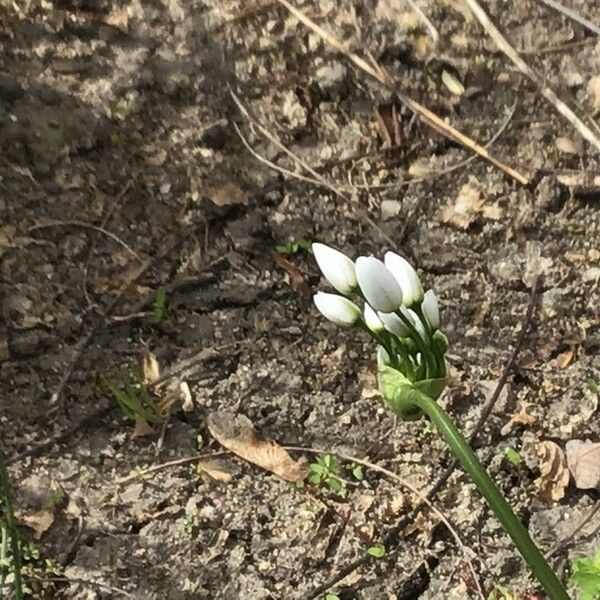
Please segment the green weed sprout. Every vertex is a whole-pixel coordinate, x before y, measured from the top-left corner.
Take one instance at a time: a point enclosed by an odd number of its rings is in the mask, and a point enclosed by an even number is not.
[[[600,599],[600,548],[596,553],[594,558],[590,559],[586,557],[578,558],[572,562],[570,581],[576,585],[581,591],[580,600],[596,600]]]
[[[491,479],[475,454],[447,414],[436,402],[446,385],[446,355],[448,340],[440,330],[440,317],[437,297],[432,290],[424,292],[416,271],[404,258],[392,252],[385,253],[384,262],[373,257],[360,257],[354,262],[340,251],[316,242],[312,247],[315,258],[324,276],[340,295],[320,292],[314,296],[314,303],[323,316],[342,327],[357,327],[367,333],[378,345],[378,381],[380,392],[392,411],[404,420],[416,420],[425,415],[437,429],[484,497],[551,600],[570,600],[567,592],[498,488]],[[364,304],[362,310],[356,302]]]

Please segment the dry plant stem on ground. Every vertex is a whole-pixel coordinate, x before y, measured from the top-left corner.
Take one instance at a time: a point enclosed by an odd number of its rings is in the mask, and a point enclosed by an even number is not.
[[[600,139],[575,113],[568,105],[559,98],[555,92],[544,83],[543,78],[524,62],[517,52],[509,43],[476,0],[464,0],[479,21],[482,26],[498,46],[514,64],[518,67],[520,71],[528,77],[540,87],[540,92],[549,102],[555,106],[556,110],[572,124],[587,141],[600,151]]]
[[[377,63],[373,66],[348,49],[345,45],[318,25],[286,0],[277,0],[283,5],[306,26],[320,36],[324,41],[347,57],[359,68],[373,77],[388,89],[394,92],[400,101],[421,118],[427,124],[443,135],[452,139],[484,158],[522,184],[527,184],[529,179],[508,165],[494,157],[482,146],[447,123],[433,112],[398,90],[384,70]]]

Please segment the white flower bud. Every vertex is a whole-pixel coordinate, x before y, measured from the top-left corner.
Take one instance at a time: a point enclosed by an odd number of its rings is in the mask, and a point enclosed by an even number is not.
[[[351,259],[339,251],[326,245],[319,243],[315,243],[311,246],[318,265],[324,276],[333,287],[339,292],[343,294],[348,294],[356,290],[357,282],[354,263]]]
[[[374,333],[380,333],[385,329],[384,325],[380,319],[377,314],[371,307],[368,303],[365,303],[364,308],[363,314],[365,323],[370,330]]]
[[[383,262],[373,257],[359,257],[356,262],[356,276],[361,290],[367,301],[375,310],[387,313],[396,311],[402,303],[402,290],[391,273],[385,266]]]
[[[385,327],[386,330],[395,335],[402,338],[410,336],[410,330],[408,327],[396,313],[387,313],[379,312],[379,318]]]
[[[384,366],[390,366],[391,359],[388,353],[383,346],[379,346],[377,352],[377,363],[379,367]]]
[[[393,252],[387,252],[384,258],[385,265],[393,275],[400,286],[402,291],[404,305],[409,308],[414,304],[420,303],[423,298],[423,290],[418,276],[415,270],[406,259]]]
[[[414,324],[416,330],[420,336],[424,341],[427,341],[427,335],[425,327],[423,323],[417,314],[413,310],[409,309],[407,311],[411,318]]]
[[[440,321],[438,300],[434,292],[430,288],[424,295],[422,306],[422,310],[431,328],[435,330],[439,328]]]
[[[333,294],[318,292],[313,299],[316,307],[327,319],[342,327],[348,327],[354,325],[361,317],[361,312],[358,306],[346,298]]]

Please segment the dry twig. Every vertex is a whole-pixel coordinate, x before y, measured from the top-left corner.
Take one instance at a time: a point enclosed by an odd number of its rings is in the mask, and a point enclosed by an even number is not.
[[[543,78],[530,67],[525,62],[518,53],[509,43],[476,0],[464,0],[479,21],[482,26],[497,45],[515,65],[525,75],[540,87],[540,92],[556,109],[560,114],[572,124],[587,141],[600,151],[600,139],[575,113],[565,102],[561,100],[553,90],[545,84]]]
[[[600,35],[600,27],[584,17],[572,9],[563,5],[555,0],[537,0],[540,2],[573,20],[589,30],[596,35]]]
[[[377,80],[388,89],[395,93],[399,100],[423,120],[427,124],[443,135],[457,142],[492,163],[513,178],[523,184],[528,183],[528,178],[490,154],[486,149],[466,135],[445,122],[442,118],[397,89],[386,72],[378,65],[369,63],[348,49],[346,45],[327,32],[286,0],[277,0],[306,26],[318,35],[328,44],[343,54],[359,68]]]

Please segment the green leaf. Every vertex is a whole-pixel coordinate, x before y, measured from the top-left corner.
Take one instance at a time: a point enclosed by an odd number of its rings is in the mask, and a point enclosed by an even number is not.
[[[361,465],[357,465],[352,468],[352,474],[357,481],[362,481],[364,477],[363,471]]]
[[[338,493],[342,491],[344,486],[341,480],[335,476],[331,476],[327,479],[327,483],[330,489],[335,492]]]
[[[340,598],[337,594],[333,593],[327,593],[325,596],[325,600],[340,600]]]
[[[313,473],[308,476],[308,482],[314,485],[319,485],[321,481],[321,477],[318,473]]]
[[[600,550],[598,550],[593,560],[586,557],[579,558],[573,561],[571,568],[571,574],[570,581],[576,585],[581,591],[580,600],[598,600],[600,597]]]
[[[371,556],[376,558],[380,558],[384,556],[385,556],[386,552],[385,546],[381,544],[376,544],[368,548],[367,553]]]
[[[153,321],[158,323],[163,317],[166,311],[166,293],[164,289],[160,288],[157,292],[153,303],[152,318]]]
[[[311,242],[303,238],[299,238],[299,239],[283,244],[276,245],[276,250],[281,254],[293,254],[297,253],[300,249],[310,251],[311,247]]]
[[[519,452],[511,447],[507,447],[504,452],[505,458],[511,463],[516,466],[522,462],[522,458]]]

